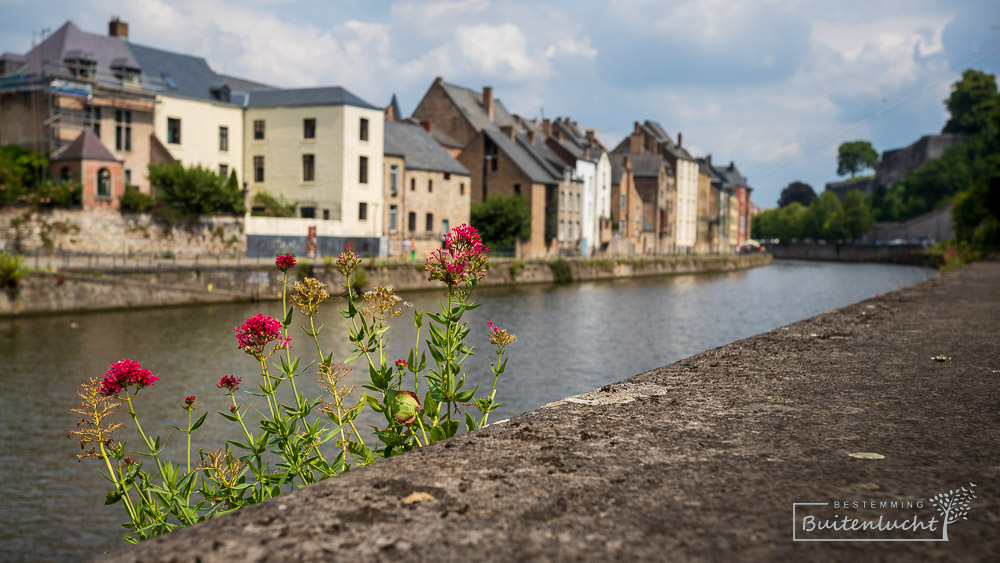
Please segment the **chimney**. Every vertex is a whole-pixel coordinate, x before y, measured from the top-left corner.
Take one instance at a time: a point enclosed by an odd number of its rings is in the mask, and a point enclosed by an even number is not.
[[[432,132],[431,131],[432,125],[431,127],[431,122],[426,120],[422,120],[421,122],[420,120],[420,126],[428,133]]]
[[[711,154],[708,154],[705,158],[706,165],[710,168],[711,168]]]
[[[434,81],[434,84],[437,85],[441,85],[443,82],[443,77],[439,76],[437,76]]]
[[[584,147],[584,158],[589,161],[592,157],[591,148],[589,145]]]
[[[587,129],[586,134],[586,139],[592,144],[596,144],[596,140],[595,133],[594,129]]]
[[[677,144],[679,148],[682,148],[682,133],[680,132],[678,132],[677,137]]]
[[[634,133],[639,133],[641,129],[641,127],[638,121],[637,121],[635,122],[634,123]]]
[[[482,102],[484,109],[487,113],[488,119],[492,121],[494,118],[494,104],[492,87],[484,85],[482,95]]]
[[[552,122],[548,119],[542,119],[542,129],[543,133],[547,136],[552,136]]]
[[[510,125],[505,125],[500,127],[501,132],[508,137],[511,141],[515,141],[516,132],[514,126]]]
[[[528,137],[529,141],[532,145],[536,143],[537,136],[537,132],[535,128],[529,128],[528,131]]]
[[[560,143],[563,142],[564,138],[562,129],[560,129],[556,131],[555,135],[557,139]]]
[[[128,24],[120,20],[119,17],[115,16],[109,21],[109,37],[118,37],[124,39],[128,39]]]
[[[624,160],[624,167],[627,171],[631,171],[631,160],[629,155],[625,155]]]

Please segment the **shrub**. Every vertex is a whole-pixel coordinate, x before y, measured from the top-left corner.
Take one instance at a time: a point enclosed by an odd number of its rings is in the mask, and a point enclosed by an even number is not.
[[[155,198],[151,195],[140,192],[137,186],[130,185],[126,185],[124,192],[120,199],[121,210],[131,212],[146,212],[153,208],[156,203]]]
[[[549,266],[552,272],[554,282],[560,284],[571,283],[574,279],[571,263],[561,258],[554,261],[549,262]]]
[[[262,190],[255,193],[252,202],[251,216],[281,217],[295,217],[295,203],[288,203],[282,196],[280,199],[275,197],[266,191]]]

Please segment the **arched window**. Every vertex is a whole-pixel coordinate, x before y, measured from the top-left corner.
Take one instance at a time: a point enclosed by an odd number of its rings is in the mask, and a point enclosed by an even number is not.
[[[63,166],[60,171],[60,182],[67,183],[71,181],[71,175],[70,170],[68,166]]]
[[[102,168],[98,171],[97,178],[97,197],[111,197],[111,175],[107,168]]]

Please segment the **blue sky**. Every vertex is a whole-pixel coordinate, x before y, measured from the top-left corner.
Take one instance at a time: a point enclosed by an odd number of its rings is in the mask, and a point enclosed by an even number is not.
[[[216,71],[286,87],[341,85],[372,103],[385,106],[394,92],[407,116],[436,76],[475,89],[488,84],[511,111],[527,117],[570,116],[612,146],[631,130],[633,121],[658,120],[672,136],[683,131],[683,144],[698,155],[711,154],[715,163],[734,161],[754,187],[753,200],[763,208],[774,206],[781,189],[791,181],[804,180],[820,192],[825,182],[836,180],[836,150],[841,141],[869,139],[879,151],[905,146],[924,134],[939,132],[948,116],[942,102],[964,69],[975,68],[1000,74],[1000,3],[995,0],[936,0],[815,2],[792,0],[611,1],[445,0],[416,1],[276,0],[58,0],[35,2],[0,0],[0,51],[27,52],[37,31],[72,21],[86,31],[105,34],[111,14],[130,23],[130,39],[141,44],[203,56]]]

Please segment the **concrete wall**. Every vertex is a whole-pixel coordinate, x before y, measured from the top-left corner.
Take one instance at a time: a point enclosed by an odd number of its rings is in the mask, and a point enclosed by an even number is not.
[[[924,247],[920,245],[847,245],[803,243],[801,244],[783,244],[771,245],[767,246],[767,252],[780,259],[791,259],[852,262],[877,262],[900,263],[926,265],[931,260],[923,254]]]
[[[864,235],[863,240],[868,243],[879,241],[890,241],[899,239],[907,241],[917,241],[921,239],[926,239],[931,243],[955,238],[952,215],[952,205],[950,204],[903,222],[886,222],[876,223],[872,229]]]
[[[79,253],[120,254],[151,254],[160,255],[168,251],[175,255],[218,254],[245,253],[245,237],[243,231],[243,218],[228,216],[203,218],[194,225],[163,226],[153,221],[149,214],[125,214],[110,209],[72,210],[56,209],[33,212],[23,208],[3,207],[0,211],[0,248],[19,248],[24,251],[46,250]]]

